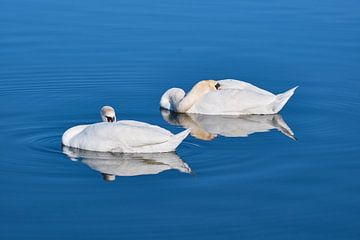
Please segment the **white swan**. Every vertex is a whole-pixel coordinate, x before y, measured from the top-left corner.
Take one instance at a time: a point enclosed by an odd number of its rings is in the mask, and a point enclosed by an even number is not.
[[[295,141],[296,137],[290,128],[283,119],[280,114],[268,115],[245,115],[235,116],[213,115],[209,115],[185,113],[177,113],[166,110],[161,110],[161,113],[165,121],[171,124],[178,125],[191,130],[191,135],[198,139],[210,141],[219,135],[227,137],[246,137],[251,134],[259,132],[265,132],[276,129]]]
[[[64,146],[63,149],[63,153],[67,155],[72,160],[80,160],[92,169],[101,173],[105,181],[114,181],[117,176],[130,176],[149,175],[158,174],[164,171],[174,169],[184,173],[191,174],[192,172],[190,167],[184,162],[180,158],[175,152],[161,153],[120,153],[98,152],[77,149]]]
[[[62,135],[62,144],[69,147],[93,151],[106,152],[146,153],[159,152],[169,152],[174,151],[177,147],[186,137],[191,131],[187,130],[175,135],[161,127],[137,121],[125,120],[115,122],[116,118],[114,109],[110,107],[106,106],[101,109],[101,117],[105,122],[98,123],[87,125],[81,125],[70,128]]]
[[[161,108],[177,112],[196,113],[214,115],[233,115],[256,114],[276,114],[281,110],[293,94],[297,86],[283,93],[275,95],[272,93],[257,87],[249,83],[237,80],[230,79],[220,80],[221,81],[207,80],[201,81],[194,86],[189,93],[185,94],[184,90],[177,88],[172,88],[166,91],[161,98],[160,103]]]

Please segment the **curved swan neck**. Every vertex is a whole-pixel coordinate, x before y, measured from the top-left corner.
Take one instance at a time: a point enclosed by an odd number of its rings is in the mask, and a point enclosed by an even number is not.
[[[180,102],[179,101],[176,107],[177,112],[185,112],[187,111],[193,106],[197,99],[197,95],[193,93],[189,92]]]
[[[182,89],[178,88],[172,88],[166,91],[161,98],[160,102],[160,106],[165,109],[171,110],[177,112],[186,112],[206,94],[211,91],[217,90],[217,85],[216,81],[212,80],[206,80],[198,82],[190,91],[187,95]]]
[[[177,112],[185,112],[189,110],[197,101],[201,99],[202,96],[209,92],[209,89],[206,88],[202,82],[201,82],[197,84],[181,99],[181,101],[179,101],[176,108]]]

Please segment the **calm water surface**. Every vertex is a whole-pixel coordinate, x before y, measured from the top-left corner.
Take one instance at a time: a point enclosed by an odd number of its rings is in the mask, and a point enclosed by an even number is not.
[[[0,4],[0,101],[1,105],[0,132],[0,239],[7,239],[250,239],[360,239],[360,146],[359,142],[360,92],[360,3],[354,0],[306,1],[183,1],[107,1],[3,0]],[[232,78],[245,80],[276,93],[300,86],[281,114],[274,119],[210,119],[173,116],[159,112],[158,99],[166,89],[176,86],[188,90],[198,80]],[[72,125],[99,122],[99,108],[106,104],[115,106],[119,119],[134,119],[159,125],[175,132],[181,132],[183,125],[195,123],[201,127],[179,147],[176,153],[161,155],[98,155],[80,151],[71,152],[61,149],[61,134]],[[280,118],[299,139],[295,141],[273,124]]]

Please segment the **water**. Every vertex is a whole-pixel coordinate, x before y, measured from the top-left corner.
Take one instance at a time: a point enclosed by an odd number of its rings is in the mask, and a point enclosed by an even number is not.
[[[0,5],[0,97],[1,107],[0,130],[1,137],[0,184],[0,239],[7,239],[224,239],[360,239],[359,149],[360,85],[360,5],[358,1],[225,1],[106,1],[3,0]],[[191,136],[179,147],[176,154],[163,157],[155,156],[120,157],[119,165],[111,157],[104,165],[94,156],[83,155],[78,161],[72,160],[61,151],[61,134],[72,125],[99,121],[99,108],[107,103],[117,109],[119,119],[134,119],[159,125],[175,132],[181,132],[181,127],[162,118],[158,104],[160,96],[166,89],[176,86],[187,90],[200,79],[241,78],[277,94],[297,85],[301,86],[282,112],[282,118],[298,139],[294,140],[270,126],[270,131],[253,133],[245,137],[228,137],[219,129],[209,135],[199,133],[208,142]],[[139,176],[118,176],[111,183],[99,171],[118,168],[126,175],[136,163],[141,169]],[[140,175],[150,169],[156,174]]]

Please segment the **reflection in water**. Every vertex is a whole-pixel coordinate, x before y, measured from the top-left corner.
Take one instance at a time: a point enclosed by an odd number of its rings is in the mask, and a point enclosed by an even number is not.
[[[157,174],[163,171],[174,169],[184,173],[191,173],[190,167],[184,162],[180,158],[175,152],[161,153],[137,153],[131,154],[103,152],[97,152],[71,148],[63,146],[63,153],[67,155],[72,160],[81,160],[81,162],[87,165],[91,168],[101,173],[105,181],[114,181],[117,176],[133,176],[153,174]]]
[[[280,114],[268,115],[250,115],[236,116],[214,115],[191,114],[187,113],[177,113],[162,109],[161,108],[161,113],[164,119],[170,124],[179,125],[185,128],[191,129],[192,136],[202,140],[213,140],[218,134],[227,137],[246,137],[251,134],[258,132],[266,132],[272,129],[276,129],[292,139],[296,140],[295,135],[283,119]]]

